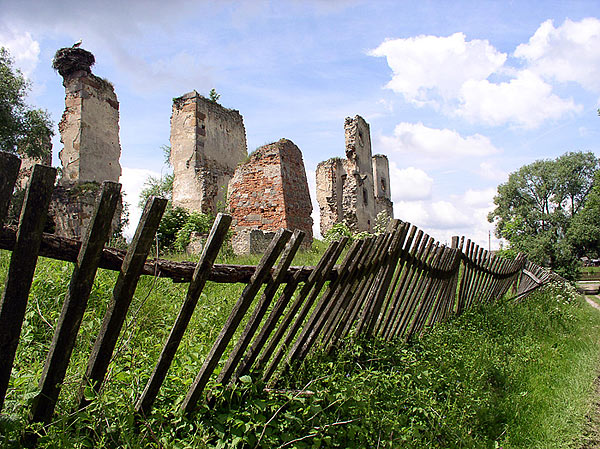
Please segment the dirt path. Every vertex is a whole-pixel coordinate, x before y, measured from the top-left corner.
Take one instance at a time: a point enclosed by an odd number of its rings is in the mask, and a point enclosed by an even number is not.
[[[585,296],[585,298],[588,304],[597,309],[600,310],[600,306],[596,301],[592,300],[590,296]],[[593,296],[595,297],[597,301],[600,301],[600,296],[598,295]]]

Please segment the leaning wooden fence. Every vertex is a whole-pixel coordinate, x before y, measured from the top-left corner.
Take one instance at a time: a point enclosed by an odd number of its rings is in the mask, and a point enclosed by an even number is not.
[[[211,394],[205,389],[212,378],[222,385],[233,383],[246,374],[261,377],[268,386],[280,375],[300,363],[315,349],[332,351],[350,335],[406,340],[430,326],[479,303],[492,301],[504,295],[523,273],[519,294],[524,293],[535,284],[545,282],[535,267],[520,256],[515,261],[496,257],[467,239],[454,237],[450,247],[443,245],[408,223],[392,219],[385,233],[351,243],[345,238],[330,244],[315,267],[292,267],[291,263],[304,237],[300,231],[279,230],[257,266],[216,265],[215,259],[225,239],[231,220],[228,215],[219,214],[209,235],[200,259],[196,264],[147,259],[166,201],[160,198],[149,198],[127,253],[106,247],[113,213],[119,197],[120,184],[104,182],[86,234],[81,242],[42,233],[56,173],[51,167],[35,166],[30,180],[17,230],[3,226],[19,166],[19,158],[0,152],[0,248],[13,251],[0,308],[0,410],[5,399],[38,255],[75,262],[75,266],[39,383],[39,391],[31,407],[31,421],[49,422],[52,417],[98,267],[120,271],[81,384],[79,406],[88,404],[82,392],[87,385],[98,390],[104,380],[140,275],[158,275],[189,284],[185,298],[154,368],[135,404],[135,410],[142,415],[149,414],[173,361],[206,282],[242,282],[246,285],[198,372],[181,406],[186,413]],[[235,334],[244,320],[245,328]]]

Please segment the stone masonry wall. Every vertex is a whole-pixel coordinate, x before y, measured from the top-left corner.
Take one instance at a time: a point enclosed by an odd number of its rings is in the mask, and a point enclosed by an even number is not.
[[[303,245],[310,246],[312,239],[312,208],[306,175],[301,153],[297,146],[287,139],[281,139],[280,141],[261,147],[252,154],[247,162],[239,166],[229,184],[228,193],[228,207],[233,219],[232,224],[234,235],[254,230],[270,232],[283,228],[294,230],[299,229],[306,233]]]
[[[334,224],[344,222],[355,232],[372,231],[378,212],[385,209],[393,218],[393,210],[389,192],[389,167],[385,156],[372,156],[369,124],[358,115],[353,118],[345,118],[345,145],[346,159],[334,158],[322,162],[317,166],[316,177],[317,200],[319,204],[321,221],[320,229],[323,236]],[[382,191],[381,186],[375,186],[374,177],[384,179],[383,184],[387,184],[387,195]]]
[[[376,215],[383,211],[385,211],[389,217],[393,217],[393,204],[391,200],[389,164],[387,156],[380,154],[373,156],[373,176],[375,187],[375,193]]]
[[[101,182],[106,180],[118,182],[121,172],[119,160],[121,151],[119,140],[119,105],[113,86],[108,82],[82,70],[65,76],[63,83],[66,91],[65,110],[59,125],[59,129],[64,147],[59,154],[63,170],[63,179],[65,183],[86,182],[92,181]]]
[[[238,164],[247,157],[246,136],[242,117],[238,111],[227,109],[193,91],[173,100],[171,123],[171,163],[174,169],[173,204],[187,209],[208,213],[215,213],[219,202],[225,203],[227,185]]]

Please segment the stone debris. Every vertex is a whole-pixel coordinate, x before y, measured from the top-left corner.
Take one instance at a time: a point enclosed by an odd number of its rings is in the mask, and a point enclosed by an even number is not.
[[[357,115],[353,118],[347,117],[344,124],[345,132],[346,159],[332,158],[318,164],[316,172],[316,180],[317,200],[320,210],[320,231],[323,236],[334,224],[345,222],[352,231],[359,232],[365,231],[372,232],[378,213],[385,210],[389,216],[393,218],[393,205],[390,192],[389,164],[386,155],[372,155],[369,124],[361,117]]]
[[[173,100],[170,138],[171,148],[170,161],[174,171],[173,194],[173,205],[199,212],[213,214],[217,211],[219,203],[225,204],[227,186],[238,164],[247,158],[246,134],[242,116],[235,110],[228,109],[192,91]]]
[[[241,254],[264,250],[263,243],[268,237],[260,237],[256,231],[271,233],[281,228],[304,231],[306,235],[303,241],[304,248],[310,247],[312,240],[312,208],[305,169],[301,151],[291,140],[282,139],[277,142],[260,147],[250,155],[249,160],[239,166],[229,184],[228,193],[228,207],[233,219],[232,224],[234,231],[234,252]]]

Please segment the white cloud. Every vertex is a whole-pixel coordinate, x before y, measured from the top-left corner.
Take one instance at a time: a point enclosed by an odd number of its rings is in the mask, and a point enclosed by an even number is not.
[[[551,19],[541,24],[527,44],[522,44],[517,47],[514,53],[516,57],[525,59],[529,65],[529,69],[544,77],[553,78],[560,82],[573,81],[592,91],[600,92],[600,19],[590,17],[577,22],[568,19],[560,26],[555,28]]]
[[[489,162],[483,162],[479,164],[479,169],[478,173],[482,178],[495,181],[504,180],[508,178],[508,173],[505,171],[498,168],[493,164]]]
[[[475,39],[468,41],[463,33],[456,33],[447,37],[425,35],[404,39],[386,40],[368,54],[385,58],[392,71],[392,77],[386,86],[404,97],[407,102],[420,106],[430,105],[448,115],[460,116],[471,122],[497,126],[509,124],[525,128],[534,128],[547,120],[555,120],[568,114],[581,112],[583,108],[571,98],[562,98],[555,94],[551,82],[576,82],[588,90],[600,93],[600,19],[588,18],[576,23],[568,19],[556,29],[551,21],[543,22],[528,43],[519,45],[514,52],[514,57],[526,61],[523,66],[510,65],[506,54],[497,50],[486,40]]]
[[[386,57],[393,74],[392,80],[385,86],[396,92],[403,94],[406,100],[417,104],[432,101],[432,94],[437,94],[446,99],[454,98],[464,83],[469,80],[483,80],[502,67],[507,57],[505,53],[498,52],[487,40],[478,40],[466,41],[464,33],[456,33],[447,37],[428,36],[424,35],[403,39],[386,40],[369,54],[373,56]]]
[[[423,155],[434,158],[454,158],[458,156],[483,156],[497,153],[498,149],[494,146],[488,138],[479,134],[463,137],[456,131],[448,129],[429,128],[421,123],[410,123],[402,122],[395,127],[393,136],[383,136],[379,138],[383,146],[391,152],[397,152],[415,155]]]
[[[484,190],[478,190],[468,189],[464,194],[462,200],[466,205],[473,207],[482,208],[491,207],[493,203],[493,199],[496,193],[496,188],[489,188]]]
[[[129,225],[124,229],[124,234],[127,238],[131,238],[135,232],[138,223],[141,216],[142,211],[138,204],[140,194],[148,177],[152,176],[160,179],[161,174],[151,170],[138,168],[122,167],[122,174],[119,182],[122,184],[122,190],[125,194],[124,200],[129,206]]]
[[[517,77],[507,82],[492,83],[487,80],[469,80],[463,84],[460,95],[461,105],[457,108],[456,113],[473,122],[481,121],[488,124],[497,126],[509,123],[519,125],[525,128],[535,128],[548,119],[557,119],[570,112],[579,112],[583,109],[581,105],[576,105],[572,99],[565,100],[552,93],[552,86],[541,79],[538,75],[528,70],[523,70],[518,73]]]
[[[29,32],[19,32],[13,31],[7,28],[0,28],[0,47],[5,47],[10,53],[15,62],[16,67],[20,69],[27,78],[30,78],[39,61],[40,47],[38,42],[34,40]]]
[[[404,169],[399,169],[395,162],[390,162],[390,180],[392,188],[393,202],[423,200],[431,198],[433,184],[433,180],[425,171],[413,167],[409,167]]]

